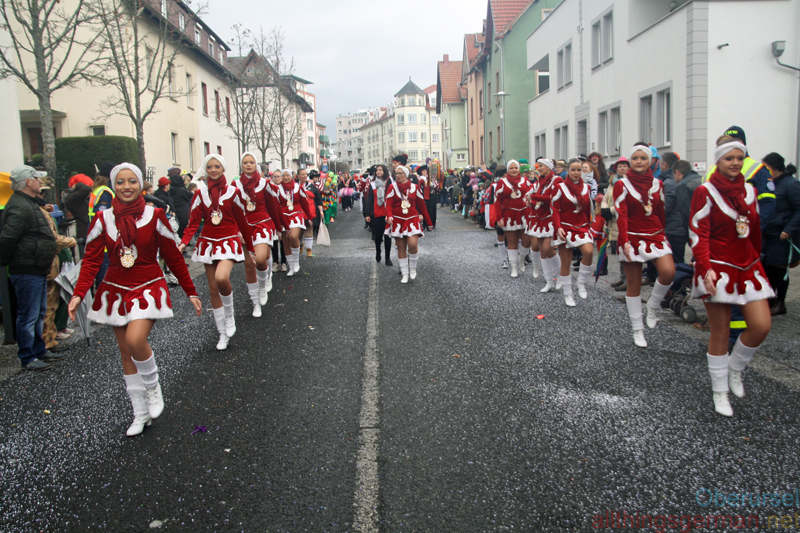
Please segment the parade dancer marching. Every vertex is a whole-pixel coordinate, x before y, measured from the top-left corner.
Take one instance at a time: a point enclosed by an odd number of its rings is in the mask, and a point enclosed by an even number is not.
[[[387,185],[386,199],[387,215],[386,221],[388,225],[386,229],[387,234],[395,239],[398,250],[398,256],[402,276],[401,283],[408,283],[409,279],[414,280],[417,276],[418,240],[423,234],[421,227],[421,221],[432,225],[428,215],[422,192],[418,185],[409,180],[410,172],[407,167],[400,165],[395,168],[395,179]]]
[[[510,276],[514,278],[518,277],[520,256],[519,251],[519,245],[522,234],[526,226],[524,214],[527,207],[525,197],[530,191],[530,183],[520,173],[520,165],[516,160],[510,160],[507,165],[507,174],[497,182],[494,193],[494,202],[498,205],[499,215],[498,226],[504,230],[510,267]]]
[[[652,261],[659,274],[647,303],[646,323],[649,328],[655,328],[658,322],[657,311],[674,278],[675,268],[670,246],[664,231],[665,220],[663,187],[660,181],[653,176],[650,166],[651,153],[647,145],[634,145],[629,155],[631,169],[626,176],[615,183],[613,191],[618,219],[618,252],[626,273],[627,283],[626,302],[632,325],[634,341],[638,347],[648,347],[644,332],[641,293],[643,263]]]
[[[261,307],[268,302],[268,294],[272,288],[272,271],[270,267],[271,245],[279,237],[275,226],[282,226],[281,215],[276,193],[269,187],[267,179],[260,175],[255,155],[247,151],[241,159],[242,175],[232,183],[239,191],[245,204],[246,218],[251,228],[255,255],[255,261],[246,253],[244,260],[246,281],[249,295],[253,305],[252,317],[262,317]]]
[[[591,208],[592,202],[590,186],[581,178],[581,160],[574,158],[568,162],[568,176],[558,184],[552,200],[553,212],[553,221],[559,240],[565,243],[558,249],[561,260],[560,278],[566,305],[572,307],[576,306],[572,292],[571,263],[573,249],[579,248],[583,255],[581,261],[577,283],[579,296],[583,299],[587,298],[586,284],[590,279],[593,250],[593,238],[591,232]]]
[[[243,236],[245,245],[252,254],[253,249],[251,228],[246,219],[245,203],[237,186],[229,185],[225,176],[226,162],[222,155],[210,154],[204,160],[200,170],[197,175],[206,178],[207,186],[198,187],[191,202],[190,220],[179,248],[182,253],[201,222],[205,221],[192,257],[193,261],[204,264],[209,287],[209,291],[215,323],[220,337],[216,348],[221,351],[227,348],[230,339],[236,331],[232,290],[230,275],[234,263],[244,261],[244,253],[239,233]]]
[[[283,169],[281,175],[281,183],[277,186],[273,186],[273,190],[277,193],[284,222],[282,239],[287,261],[289,266],[287,276],[292,276],[300,271],[299,257],[300,253],[300,238],[306,227],[306,221],[314,219],[313,210],[309,210],[308,200],[301,185],[293,180],[291,170]]]
[[[391,245],[391,237],[385,233],[386,225],[387,208],[386,203],[386,191],[389,174],[388,168],[382,164],[376,166],[374,172],[374,179],[367,184],[364,202],[364,211],[366,216],[365,221],[371,225],[373,240],[375,244],[376,254],[376,262],[381,262],[381,243],[383,242],[385,253],[385,262],[386,266],[394,265],[390,259]]]
[[[552,160],[543,158],[537,161],[536,167],[539,173],[539,179],[532,185],[531,193],[525,198],[530,206],[526,231],[528,235],[537,239],[532,244],[533,249],[539,248],[542,271],[547,285],[539,292],[546,293],[558,288],[553,279],[560,274],[561,260],[556,248],[559,243],[558,237],[555,233],[551,200],[557,189],[562,179],[553,172],[555,166]]]
[[[103,262],[105,249],[109,251],[110,266],[104,279],[99,286],[88,318],[96,322],[113,326],[121,356],[127,392],[130,398],[134,414],[134,421],[127,431],[128,437],[137,435],[163,412],[164,404],[154,353],[147,339],[156,319],[173,317],[169,289],[157,259],[160,253],[195,308],[197,315],[201,315],[202,305],[183,258],[175,244],[173,232],[163,210],[147,206],[142,194],[143,182],[141,170],[129,163],[124,163],[113,168],[110,174],[110,184],[116,193],[111,208],[101,212],[95,217],[86,239],[85,255],[73,296],[69,303],[68,312],[71,319],[75,320],[79,305],[91,287],[96,274]]]
[[[303,234],[303,244],[306,250],[307,257],[313,257],[313,244],[314,238],[318,233],[320,223],[324,217],[323,202],[322,194],[315,182],[319,177],[319,171],[313,170],[309,173],[304,169],[298,172],[299,181],[302,185],[307,199],[314,212],[314,219],[306,221],[306,228]]]
[[[712,383],[713,401],[717,414],[730,417],[733,413],[728,396],[728,389],[737,397],[744,397],[742,373],[771,329],[771,317],[767,299],[775,297],[760,260],[761,248],[760,222],[756,191],[752,185],[746,183],[741,171],[747,150],[744,144],[730,137],[722,137],[714,153],[717,168],[708,181],[697,188],[693,196],[690,213],[690,239],[695,262],[692,296],[703,298],[709,320],[710,334],[707,356],[708,367]],[[748,327],[738,338],[728,357],[728,346],[732,305],[737,305],[744,316]]]

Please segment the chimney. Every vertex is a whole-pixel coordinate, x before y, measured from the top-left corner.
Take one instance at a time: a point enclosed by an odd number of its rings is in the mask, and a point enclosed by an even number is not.
[[[449,54],[445,54],[444,53],[443,62],[445,66],[449,66]]]

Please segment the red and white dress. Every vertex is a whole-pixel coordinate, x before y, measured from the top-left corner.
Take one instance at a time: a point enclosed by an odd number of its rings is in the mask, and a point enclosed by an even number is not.
[[[591,231],[591,205],[590,188],[582,179],[578,185],[580,191],[577,197],[572,191],[564,179],[557,185],[555,194],[552,199],[553,215],[552,214],[553,223],[556,233],[562,227],[566,235],[566,248],[573,248],[593,242],[593,237]]]
[[[422,215],[427,225],[432,226],[421,189],[418,185],[409,180],[401,183],[395,180],[387,181],[385,199],[387,218],[392,217],[392,225],[387,224],[385,234],[395,238],[400,238],[412,236],[423,236],[419,216]]]
[[[306,229],[306,221],[314,218],[313,209],[309,213],[308,199],[303,188],[298,182],[292,181],[287,183],[269,184],[277,196],[284,222],[283,230],[294,228]]]
[[[754,301],[772,298],[775,294],[768,281],[760,259],[761,243],[760,220],[756,191],[752,185],[745,184],[746,191],[745,202],[748,206],[746,226],[750,231],[737,232],[737,220],[740,216],[711,182],[706,182],[696,189],[692,199],[690,215],[690,242],[695,260],[692,297],[699,297],[708,302],[741,305]],[[704,282],[705,273],[713,269],[718,275],[715,297],[708,295]]]
[[[206,264],[212,264],[216,261],[225,260],[232,260],[238,262],[244,261],[244,252],[239,236],[240,232],[244,237],[245,242],[249,244],[248,248],[252,250],[252,238],[251,227],[247,222],[244,203],[241,194],[236,186],[228,184],[226,188],[220,195],[218,204],[222,217],[218,226],[212,223],[212,203],[207,186],[198,187],[191,202],[190,218],[181,243],[187,245],[199,226],[201,221],[205,221],[202,231],[192,256],[193,261]]]
[[[553,220],[553,207],[551,202],[558,189],[558,185],[564,180],[552,172],[545,180],[541,178],[533,184],[530,194],[531,204],[527,219],[526,234],[538,238],[549,238],[558,240],[555,230],[555,226]],[[554,241],[553,246],[559,243]]]
[[[279,239],[278,227],[282,227],[281,214],[277,193],[268,185],[268,181],[256,173],[253,177],[242,176],[233,182],[234,186],[238,189],[244,203],[247,222],[251,228],[254,245],[261,244],[271,245],[274,241]],[[252,198],[248,195],[245,185],[249,186],[251,181],[255,181]]]
[[[157,261],[159,253],[188,296],[198,296],[185,262],[175,243],[174,236],[164,210],[145,205],[142,215],[136,222],[136,236],[132,244],[135,249],[135,263],[130,269],[122,266],[119,253],[111,252],[117,249],[119,236],[113,208],[100,212],[93,222],[86,239],[85,255],[74,294],[82,299],[86,296],[103,262],[105,248],[109,250],[110,266],[96,293],[88,318],[98,323],[114,326],[124,326],[133,320],[169,318],[173,316],[169,289],[162,270]]]
[[[618,242],[618,253],[619,261],[627,261],[624,254],[624,245],[630,242],[632,249],[631,256],[633,262],[647,262],[671,254],[671,248],[664,232],[665,222],[664,197],[662,183],[656,178],[652,178],[652,184],[644,198],[637,190],[627,176],[616,181],[614,188],[615,207],[617,212]]]
[[[525,212],[527,208],[525,197],[531,191],[531,184],[524,176],[520,175],[515,178],[506,175],[495,184],[494,193],[494,203],[498,205],[499,217],[497,222],[504,231],[513,231],[524,230],[526,227]]]

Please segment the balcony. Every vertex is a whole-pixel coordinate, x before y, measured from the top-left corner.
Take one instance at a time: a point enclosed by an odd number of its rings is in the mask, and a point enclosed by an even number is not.
[[[319,137],[319,141],[322,145],[326,145],[330,144],[330,140],[329,136],[325,135],[320,135]]]
[[[325,149],[321,149],[320,152],[320,157],[324,157],[326,158],[330,157],[331,152],[329,150]]]

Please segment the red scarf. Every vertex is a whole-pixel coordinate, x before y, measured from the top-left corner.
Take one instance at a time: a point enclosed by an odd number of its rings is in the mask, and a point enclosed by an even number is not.
[[[207,179],[208,192],[210,197],[212,210],[217,210],[219,206],[219,199],[222,194],[227,188],[227,182],[226,178],[223,174],[218,180]]]
[[[254,201],[255,195],[255,189],[256,185],[261,177],[257,170],[250,179],[243,172],[240,177],[240,180],[247,195],[251,201]]]
[[[649,191],[652,187],[654,178],[652,171],[648,168],[645,173],[640,174],[631,169],[627,173],[627,177],[635,189],[646,203],[645,199],[649,196]]]
[[[119,237],[116,248],[118,250],[121,246],[130,247],[135,239],[136,235],[136,220],[142,216],[146,203],[143,195],[139,195],[133,202],[127,203],[123,203],[119,198],[115,196],[112,201],[112,207],[114,212],[115,222],[119,233]]]
[[[585,209],[589,204],[589,199],[587,195],[586,197],[582,194],[584,183],[581,177],[576,184],[569,176],[563,180],[571,194],[578,200],[581,209]]]
[[[735,179],[731,180],[720,173],[719,170],[715,170],[709,180],[714,186],[727,200],[740,215],[747,215],[749,208],[745,201],[746,191],[744,175],[740,173]]]
[[[294,189],[296,182],[293,180],[287,183],[281,182],[280,186],[286,194],[285,199],[290,202],[294,203]],[[335,192],[334,195],[335,197]]]

